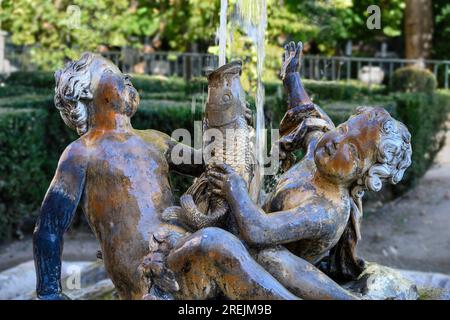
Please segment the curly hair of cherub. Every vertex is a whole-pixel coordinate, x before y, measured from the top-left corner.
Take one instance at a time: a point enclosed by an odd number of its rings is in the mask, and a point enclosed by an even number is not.
[[[88,53],[84,53],[79,60],[68,62],[63,69],[55,72],[55,81],[56,81],[54,102],[56,107],[60,112],[60,114],[65,124],[76,131],[80,136],[88,131],[88,111],[86,103],[92,99],[92,95],[90,87],[91,83],[91,76],[89,68],[96,54]]]
[[[363,174],[357,181],[356,189],[360,192],[368,190],[377,192],[381,190],[383,182],[387,181],[392,184],[396,184],[401,181],[407,168],[411,165],[412,161],[411,135],[404,124],[392,118],[388,112],[382,108],[366,107],[359,107],[355,114],[368,113],[380,120],[380,125],[381,137],[377,146],[376,159],[375,163],[367,170]]]

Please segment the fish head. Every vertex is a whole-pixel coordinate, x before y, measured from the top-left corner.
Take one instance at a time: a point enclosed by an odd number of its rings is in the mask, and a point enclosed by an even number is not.
[[[243,116],[245,111],[244,107],[245,103],[244,92],[240,81],[240,77],[242,72],[242,61],[234,61],[220,67],[208,75],[208,96],[205,111],[205,116],[210,126],[217,127],[231,123],[239,116]]]

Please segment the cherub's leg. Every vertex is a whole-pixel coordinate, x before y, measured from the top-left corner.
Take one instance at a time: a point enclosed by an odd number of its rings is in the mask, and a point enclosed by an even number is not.
[[[266,249],[259,251],[255,258],[261,266],[262,266],[290,291],[303,299],[320,300],[353,300],[358,298],[344,289],[313,265],[297,256],[293,254],[283,247],[280,246],[275,248]]]
[[[181,296],[176,298],[203,299],[214,297],[218,292],[231,299],[298,299],[283,286],[252,258],[250,254],[240,240],[230,233],[218,228],[205,228],[181,240],[168,256],[167,261],[168,267],[176,273],[181,290]]]

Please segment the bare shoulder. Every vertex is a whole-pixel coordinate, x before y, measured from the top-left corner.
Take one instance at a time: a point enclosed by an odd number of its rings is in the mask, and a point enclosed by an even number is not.
[[[63,168],[69,165],[72,166],[76,165],[82,167],[83,167],[87,164],[88,154],[88,149],[86,146],[85,142],[82,138],[78,138],[78,139],[69,144],[66,148],[61,155],[59,160],[58,167]]]
[[[80,194],[84,183],[88,159],[87,149],[81,138],[69,144],[63,152],[59,160],[57,168],[53,179],[50,185],[48,195],[55,194],[59,194],[73,202]]]

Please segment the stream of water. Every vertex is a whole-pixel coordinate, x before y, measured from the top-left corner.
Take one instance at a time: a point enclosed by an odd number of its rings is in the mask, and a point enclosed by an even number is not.
[[[253,187],[254,193],[250,195],[257,202],[262,184],[264,172],[264,161],[266,149],[266,143],[264,109],[264,99],[265,95],[262,80],[263,70],[265,58],[265,34],[267,26],[267,5],[266,0],[261,0],[257,1],[251,0],[238,0],[235,6],[235,13],[233,18],[231,29],[235,24],[239,26],[252,42],[256,49],[257,55],[257,83],[255,100],[256,108],[256,129],[255,150],[257,165],[254,173],[256,178],[253,182]],[[219,67],[226,63],[227,29],[227,0],[221,0],[220,17],[220,24],[217,36],[219,43]],[[230,42],[232,37],[230,35]]]
[[[265,56],[265,34],[267,26],[267,5],[266,0],[252,1],[254,0],[238,0],[236,5],[237,17],[239,25],[252,42],[256,49],[257,55],[257,84],[255,100],[256,108],[256,156],[258,165],[254,173],[257,178],[255,182],[254,190],[259,191],[262,185],[264,172],[264,157],[266,150],[265,119],[264,114],[264,100],[265,94],[262,79]],[[255,200],[258,199],[259,194],[253,194],[252,196]]]
[[[219,46],[219,67],[223,66],[226,62],[226,53],[227,31],[227,11],[228,1],[226,0],[221,0],[220,15],[220,24],[218,32]]]

